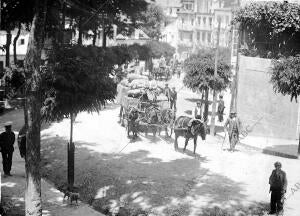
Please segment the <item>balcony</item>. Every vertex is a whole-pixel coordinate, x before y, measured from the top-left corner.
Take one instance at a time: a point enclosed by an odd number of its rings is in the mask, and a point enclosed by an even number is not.
[[[193,31],[195,27],[193,25],[186,23],[178,23],[178,25],[177,26],[179,31]]]

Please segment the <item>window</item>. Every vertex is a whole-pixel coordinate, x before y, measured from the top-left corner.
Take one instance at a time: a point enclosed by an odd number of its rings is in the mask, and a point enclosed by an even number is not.
[[[206,17],[204,17],[203,20],[203,25],[206,25]]]
[[[205,42],[206,40],[206,33],[204,32],[202,32],[202,42]]]
[[[190,40],[192,43],[193,39],[193,34],[190,34]]]
[[[183,17],[182,19],[182,23],[183,25],[185,21]]]
[[[226,16],[226,25],[229,25],[229,16]]]
[[[209,25],[212,26],[212,18],[209,18]]]
[[[198,17],[198,25],[201,25],[201,17]]]
[[[211,41],[211,33],[208,33],[207,35],[207,39],[210,44]]]
[[[192,10],[193,9],[192,4],[185,4],[184,7],[186,10]]]
[[[183,33],[181,31],[180,35],[180,39],[182,42],[183,38]]]
[[[25,44],[25,40],[26,39],[22,38],[18,41],[18,45],[24,45]]]
[[[200,32],[197,32],[197,41],[200,41]]]
[[[191,25],[194,25],[194,19],[191,19]]]

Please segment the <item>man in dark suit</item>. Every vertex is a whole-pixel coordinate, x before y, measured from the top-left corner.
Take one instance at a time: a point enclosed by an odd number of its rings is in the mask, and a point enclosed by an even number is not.
[[[224,127],[225,132],[227,131],[228,133],[230,145],[230,151],[234,151],[235,149],[235,147],[239,140],[239,135],[241,131],[241,122],[237,115],[235,111],[232,111],[230,114],[229,118],[226,121]]]
[[[218,111],[217,110],[218,114],[218,118],[219,122],[223,122],[223,116],[225,107],[223,97],[221,94],[219,97],[218,107],[217,109]]]
[[[287,182],[286,173],[283,171],[281,169],[282,166],[280,162],[277,162],[274,164],[275,168],[274,170],[273,170],[269,179],[270,188],[271,196],[270,210],[269,214],[274,214],[283,212],[284,194],[286,193],[287,187]]]
[[[7,122],[5,125],[5,132],[1,133],[0,136],[0,142],[2,157],[3,169],[5,177],[8,176],[12,176],[10,172],[11,170],[13,153],[14,149],[15,135],[13,131],[11,130],[12,122]]]
[[[177,93],[175,88],[174,86],[170,92],[170,109],[174,108],[175,112],[176,110],[176,105],[177,97]]]

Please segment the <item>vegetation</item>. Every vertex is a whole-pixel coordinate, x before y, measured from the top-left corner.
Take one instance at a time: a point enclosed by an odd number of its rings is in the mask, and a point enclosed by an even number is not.
[[[214,76],[215,58],[215,53],[213,49],[200,50],[197,54],[192,55],[187,59],[185,60],[184,65],[184,69],[186,74],[183,81],[184,85],[189,88],[196,91],[205,92],[205,109],[204,118],[207,119],[209,102],[208,101],[208,96],[209,90],[213,90],[220,91],[226,89],[230,84],[230,80],[232,75],[230,68],[230,63],[228,60],[228,56],[224,55],[227,52],[221,51],[219,55],[217,74],[219,75],[215,78]]]
[[[300,20],[299,16],[300,10],[300,5],[284,2],[261,2],[259,3],[252,3],[236,11],[234,21],[232,22],[240,25],[240,29],[246,33],[244,39],[247,44],[249,52],[244,51],[245,54],[254,55],[259,55],[260,57],[277,58],[283,55],[286,56],[294,55],[300,52],[299,48],[300,40]]]
[[[300,76],[299,72],[300,68],[300,56],[298,55],[295,57],[281,58],[280,60],[276,61],[274,59],[272,69],[271,82],[273,86],[275,92],[280,93],[284,95],[289,95],[291,98],[292,102],[294,98],[297,103],[297,98],[300,94]]]
[[[164,15],[163,11],[161,7],[153,3],[151,4],[149,4],[146,11],[142,13],[142,16],[141,21],[142,19],[141,29],[151,38],[157,40],[161,38],[161,32],[162,24],[166,21],[166,17]]]

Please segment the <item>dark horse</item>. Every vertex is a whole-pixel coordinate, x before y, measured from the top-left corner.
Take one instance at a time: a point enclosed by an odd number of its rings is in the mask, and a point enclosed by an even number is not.
[[[206,137],[206,128],[205,123],[200,120],[196,119],[193,120],[192,118],[185,116],[180,116],[175,120],[174,127],[175,139],[174,146],[175,150],[178,150],[178,137],[181,136],[185,137],[185,145],[183,151],[186,149],[189,139],[192,138],[194,139],[194,153],[195,155],[197,144],[197,138],[199,134],[204,141]]]

